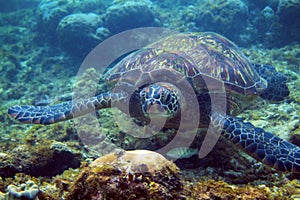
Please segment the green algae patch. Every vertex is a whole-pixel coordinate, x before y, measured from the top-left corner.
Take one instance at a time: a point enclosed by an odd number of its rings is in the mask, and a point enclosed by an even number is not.
[[[229,199],[227,200],[236,199],[259,199],[264,200],[287,199],[291,199],[295,197],[300,194],[299,181],[297,180],[290,181],[278,183],[272,186],[268,186],[261,184],[255,186],[250,184],[246,185],[235,185],[222,181],[217,181],[210,179],[204,179],[193,184],[188,182],[184,182],[185,187],[184,192],[187,200],[200,199]]]

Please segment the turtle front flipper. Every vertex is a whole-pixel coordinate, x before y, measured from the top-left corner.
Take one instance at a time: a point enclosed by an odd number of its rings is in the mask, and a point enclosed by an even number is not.
[[[212,123],[217,130],[220,131],[222,136],[223,136],[235,144],[247,153],[259,161],[276,169],[285,172],[300,173],[300,149],[299,147],[280,138],[276,136],[269,132],[265,132],[262,128],[257,128],[249,122],[243,122],[241,118],[235,118],[215,113],[211,116]]]
[[[19,106],[13,106],[8,109],[8,114],[17,120],[23,123],[36,124],[52,124],[57,122],[64,121],[101,109],[111,107],[111,101],[121,101],[125,99],[126,95],[122,93],[105,93],[91,98],[82,100],[65,102],[63,103],[51,106],[31,106],[27,105]]]
[[[288,96],[289,94],[289,90],[287,86],[287,80],[286,76],[282,73],[276,71],[275,67],[268,65],[253,64],[253,66],[260,76],[266,80],[268,84],[267,88],[263,92],[260,96],[262,98],[272,101],[276,102],[284,100],[284,98]]]

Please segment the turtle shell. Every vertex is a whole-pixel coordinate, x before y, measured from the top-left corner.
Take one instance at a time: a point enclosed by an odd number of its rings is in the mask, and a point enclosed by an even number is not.
[[[259,76],[248,60],[239,50],[236,45],[224,37],[219,34],[208,32],[202,33],[175,34],[147,46],[127,56],[106,73],[106,80],[112,88],[117,84],[122,84],[126,83],[126,87],[131,85],[135,88],[139,88],[147,84],[161,82],[167,82],[178,85],[188,80],[197,95],[207,92],[212,92],[217,93],[225,90],[231,102],[229,110],[233,111],[237,111],[241,110],[242,104],[246,104],[261,93],[267,86],[266,81]]]
[[[266,83],[257,73],[253,68],[251,63],[248,60],[238,49],[236,45],[224,37],[215,33],[207,32],[203,33],[177,34],[170,36],[148,46],[127,56],[106,73],[106,81],[112,85],[120,80],[125,81],[125,80],[134,85],[139,85],[145,81],[156,82],[155,78],[157,73],[163,76],[165,71],[167,77],[172,70],[178,72],[186,78],[189,78],[194,84],[195,91],[202,91],[201,87],[197,86],[197,81],[192,80],[199,75],[208,77],[222,82],[233,91],[246,95],[256,95],[266,88]]]

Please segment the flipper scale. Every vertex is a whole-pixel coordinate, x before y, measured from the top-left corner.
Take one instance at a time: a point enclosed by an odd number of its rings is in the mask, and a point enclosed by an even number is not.
[[[113,94],[107,93],[109,94],[101,94],[95,97],[83,100],[73,101],[64,102],[60,104],[49,106],[31,106],[27,105],[21,106],[13,106],[8,109],[8,114],[12,116],[15,119],[23,123],[36,124],[50,124],[58,122],[63,121],[79,116],[104,108],[110,107],[112,100],[116,100],[120,101],[126,98],[126,94],[120,93]]]
[[[287,172],[300,173],[300,149],[299,147],[280,138],[276,136],[269,132],[264,131],[263,129],[257,128],[249,122],[245,123],[240,119],[222,115],[215,112],[211,117],[212,122],[214,126],[221,132],[223,136],[231,141],[247,153],[259,161],[276,169],[280,171]],[[228,127],[232,127],[229,130]],[[223,127],[223,123],[225,126]]]

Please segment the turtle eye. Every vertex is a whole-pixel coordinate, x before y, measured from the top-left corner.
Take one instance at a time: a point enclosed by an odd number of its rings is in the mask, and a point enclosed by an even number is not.
[[[169,102],[171,98],[171,97],[170,93],[166,94],[164,93],[166,92],[162,93],[161,97],[162,97],[163,102]]]
[[[161,97],[161,93],[157,92],[159,91],[154,91],[152,97],[155,99],[159,100]]]
[[[146,98],[146,94],[145,90],[141,90],[139,94],[140,94],[140,98],[141,100],[145,100]]]

